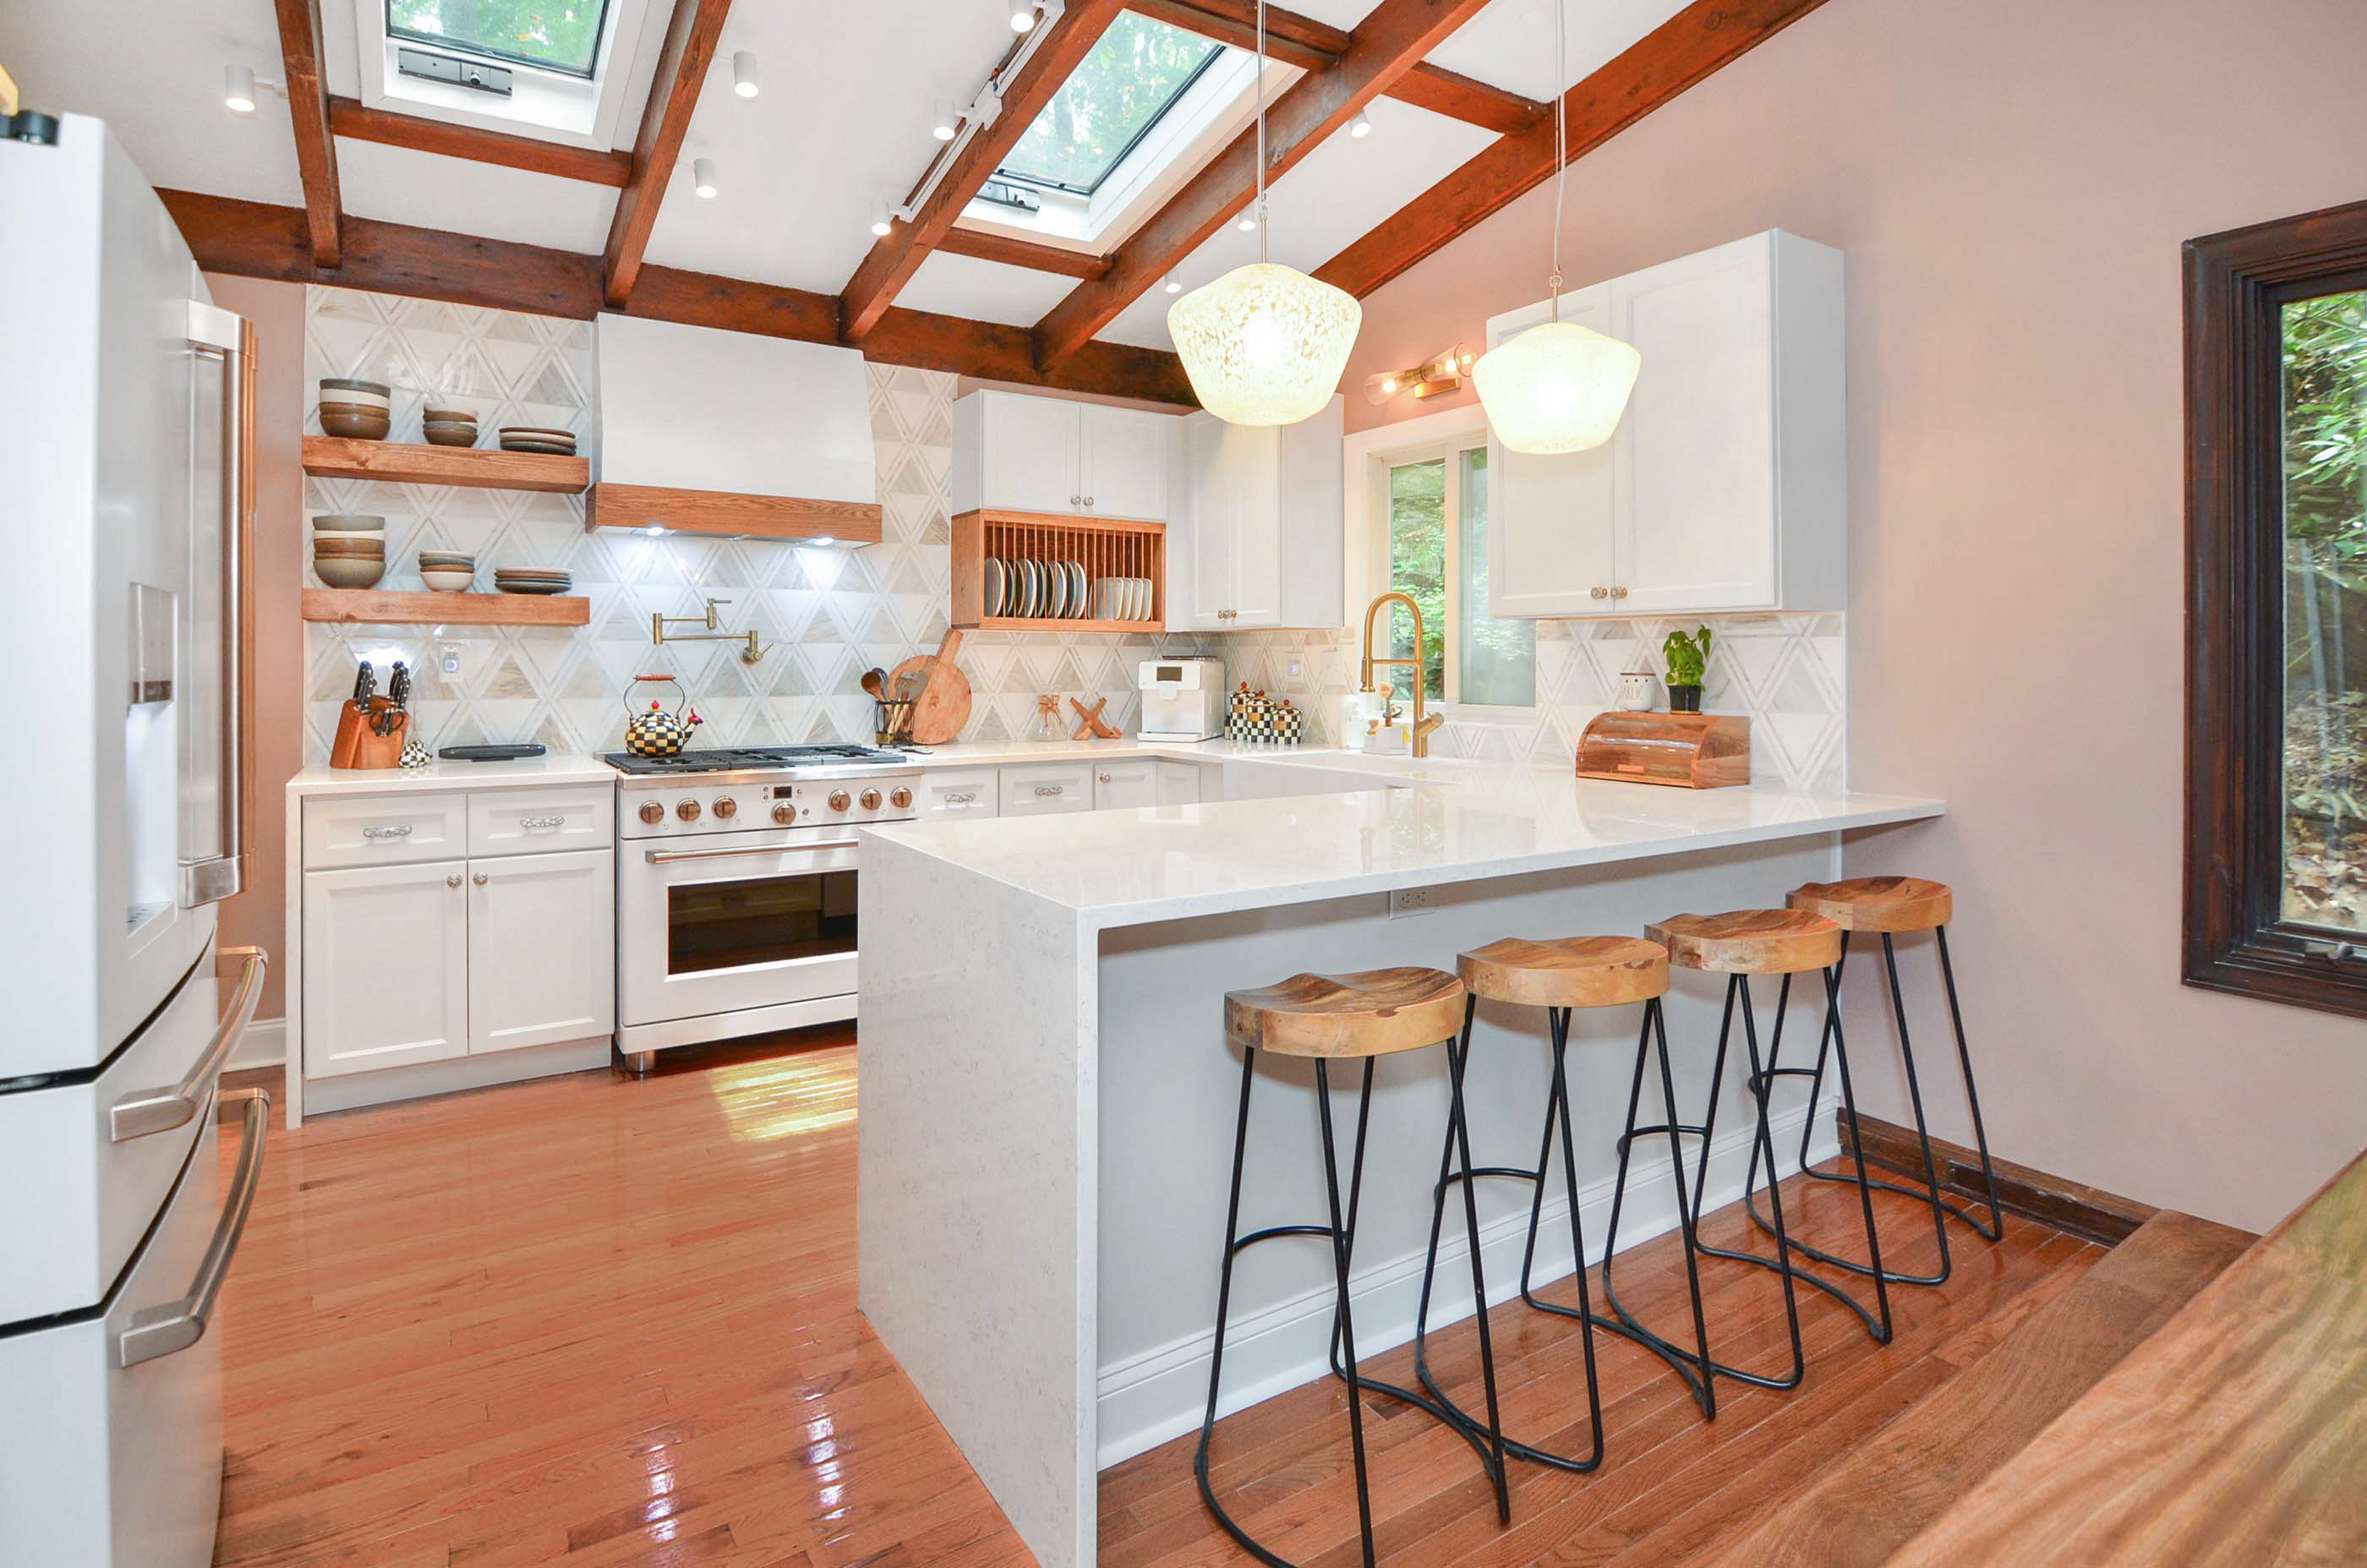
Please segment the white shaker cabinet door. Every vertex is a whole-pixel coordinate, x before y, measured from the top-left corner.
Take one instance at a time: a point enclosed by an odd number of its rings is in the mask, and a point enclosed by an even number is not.
[[[1161,807],[1185,804],[1198,804],[1202,799],[1202,766],[1197,763],[1161,759],[1156,764],[1156,803]]]
[[[1061,514],[1082,512],[1080,462],[1080,404],[1052,398],[982,392],[980,450],[982,505],[989,508]]]
[[[1081,509],[1092,516],[1161,523],[1169,520],[1169,428],[1177,416],[1087,404],[1079,406],[1082,431],[1079,482],[1084,498]]]
[[[1612,592],[1618,582],[1614,552],[1615,515],[1618,509],[1616,446],[1621,437],[1587,452],[1543,456],[1514,453],[1495,439],[1491,429],[1489,449],[1489,599],[1491,616],[1533,618],[1614,613]],[[1610,288],[1600,285],[1561,297],[1560,319],[1608,334],[1614,332]],[[1548,307],[1542,304],[1490,320],[1488,339],[1490,350],[1549,319]]]
[[[1612,334],[1633,344],[1642,356],[1642,370],[1614,446],[1619,461],[1616,558],[1624,614],[1641,615],[1772,607],[1778,604],[1772,234],[1759,234],[1614,280]]]
[[[1232,458],[1240,428],[1206,416],[1186,416],[1185,446],[1191,501],[1191,521],[1189,588],[1181,622],[1187,629],[1219,630],[1229,628],[1240,530],[1239,513],[1245,486]]]
[[[615,1025],[614,851],[601,850],[474,860],[469,863],[469,1052],[478,1054],[582,1040],[612,1032]]]
[[[1151,757],[1104,760],[1097,765],[1094,775],[1093,804],[1095,809],[1125,808],[1149,807],[1161,803],[1159,788],[1159,761]]]
[[[449,861],[310,872],[303,874],[302,1044],[306,1075],[322,1077],[458,1058],[469,1052],[469,908],[465,862]]]

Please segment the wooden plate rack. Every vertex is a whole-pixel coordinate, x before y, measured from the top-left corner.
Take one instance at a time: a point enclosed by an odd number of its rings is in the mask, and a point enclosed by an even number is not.
[[[1109,632],[1155,632],[1164,630],[1166,525],[1158,523],[985,510],[962,513],[952,519],[952,619],[962,629],[1055,630]],[[1093,616],[1021,617],[985,615],[986,561],[990,558],[1079,562],[1087,576],[1087,605],[1098,606],[1102,581],[1112,577],[1146,578],[1152,583],[1149,618],[1121,621]]]

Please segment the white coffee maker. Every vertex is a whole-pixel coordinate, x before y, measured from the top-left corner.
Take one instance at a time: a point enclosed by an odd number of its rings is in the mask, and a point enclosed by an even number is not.
[[[1141,709],[1138,739],[1148,741],[1199,741],[1217,736],[1223,732],[1228,697],[1223,660],[1196,657],[1145,660],[1138,665],[1138,681]]]

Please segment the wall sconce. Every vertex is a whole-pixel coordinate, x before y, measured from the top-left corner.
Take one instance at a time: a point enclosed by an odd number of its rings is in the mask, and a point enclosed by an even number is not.
[[[1458,389],[1478,357],[1477,352],[1459,343],[1421,364],[1410,368],[1373,373],[1365,378],[1365,396],[1374,405],[1383,405],[1399,396],[1409,392],[1418,400]]]

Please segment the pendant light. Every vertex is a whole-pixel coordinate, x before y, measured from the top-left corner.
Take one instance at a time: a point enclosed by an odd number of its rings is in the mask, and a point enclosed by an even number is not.
[[[1514,452],[1557,455],[1598,447],[1610,439],[1625,408],[1640,369],[1641,356],[1633,345],[1558,318],[1558,295],[1562,283],[1559,247],[1567,164],[1563,0],[1553,0],[1556,68],[1556,181],[1549,318],[1479,357],[1471,373],[1485,414],[1499,441]]]
[[[1205,409],[1228,423],[1243,425],[1278,425],[1297,423],[1322,410],[1335,391],[1361,323],[1361,305],[1349,293],[1268,259],[1264,75],[1265,64],[1265,3],[1259,0],[1257,15],[1257,187],[1254,213],[1261,257],[1175,301],[1167,315],[1170,333],[1195,395]]]

